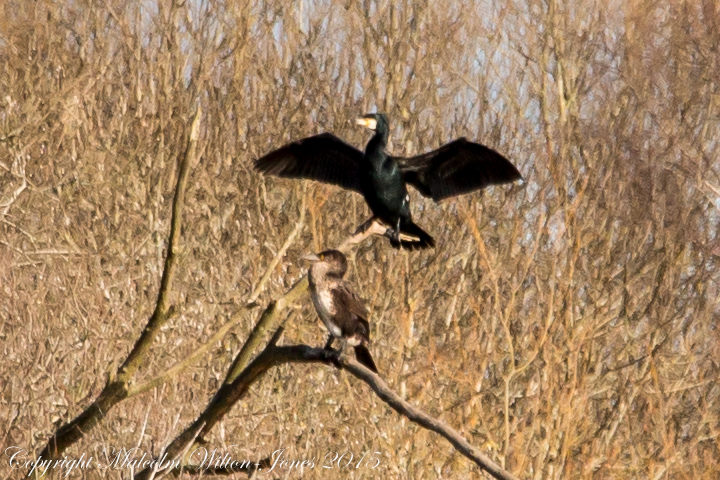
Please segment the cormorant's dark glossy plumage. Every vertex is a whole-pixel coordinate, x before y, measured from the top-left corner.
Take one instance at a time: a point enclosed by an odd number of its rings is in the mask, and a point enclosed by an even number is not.
[[[385,151],[389,133],[386,116],[382,114],[370,114],[358,119],[358,123],[376,132],[367,145],[364,153],[331,134],[325,133],[290,143],[255,161],[255,168],[261,172],[288,178],[305,178],[333,184],[362,193],[374,216],[389,227],[388,235],[393,246],[413,249],[434,247],[433,238],[412,221],[406,184],[411,184],[423,195],[437,201],[497,184],[509,183],[522,178],[516,168],[501,154],[483,145],[459,138],[431,152],[407,158],[389,156]]]
[[[377,368],[367,347],[370,340],[370,327],[367,319],[368,313],[363,302],[354,292],[348,282],[343,279],[347,269],[347,261],[344,255],[336,250],[329,250],[316,255],[309,255],[302,258],[314,262],[309,271],[309,284],[312,300],[318,314],[330,333],[325,349],[330,349],[334,337],[342,340],[340,351],[343,351],[346,343],[354,347],[357,360],[371,370],[377,373]]]

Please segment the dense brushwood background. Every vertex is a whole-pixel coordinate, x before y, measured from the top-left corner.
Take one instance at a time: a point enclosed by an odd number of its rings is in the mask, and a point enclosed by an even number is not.
[[[187,193],[182,256],[172,298],[180,312],[162,332],[138,381],[155,375],[184,358],[239,309],[297,223],[304,197],[307,221],[258,300],[262,305],[277,297],[304,273],[299,256],[337,245],[370,213],[359,196],[328,185],[261,177],[252,171],[252,160],[289,140],[328,130],[360,147],[370,136],[351,121],[367,111],[385,111],[391,120],[391,152],[402,155],[424,152],[461,135],[494,147],[514,161],[526,179],[523,185],[497,187],[437,204],[411,192],[415,219],[437,239],[435,251],[405,254],[379,239],[364,242],[352,259],[349,278],[370,307],[376,360],[387,382],[407,399],[459,429],[474,444],[521,478],[716,479],[720,474],[720,343],[718,294],[720,179],[720,56],[720,7],[713,1],[512,0],[508,2],[329,1],[229,0],[214,2],[4,0],[0,5],[0,433],[1,444],[41,449],[58,424],[74,417],[99,393],[109,373],[124,359],[154,308],[166,245],[178,160],[196,103],[203,104],[202,157],[193,167]],[[304,470],[308,478],[468,478],[479,470],[445,441],[396,415],[356,379],[322,364],[274,368],[209,436],[208,445],[253,460],[288,446],[288,458],[321,460],[327,451],[384,452],[377,470]],[[67,455],[100,455],[104,446],[135,447],[156,453],[202,411],[262,309],[250,311],[242,324],[198,364],[156,390],[120,404]],[[307,298],[281,341],[321,346],[326,338]],[[125,471],[84,472],[88,478],[129,476]],[[0,475],[11,474],[5,457]]]

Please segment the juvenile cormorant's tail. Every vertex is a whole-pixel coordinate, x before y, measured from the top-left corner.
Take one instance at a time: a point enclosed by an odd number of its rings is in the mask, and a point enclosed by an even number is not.
[[[357,361],[375,373],[378,373],[378,370],[373,360],[371,353],[365,345],[358,345],[354,347]]]

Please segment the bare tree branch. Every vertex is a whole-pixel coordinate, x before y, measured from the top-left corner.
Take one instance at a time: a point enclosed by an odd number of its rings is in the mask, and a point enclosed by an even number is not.
[[[305,199],[306,195],[304,192],[302,202],[300,209],[300,217],[295,227],[288,237],[285,242],[272,261],[258,284],[248,299],[248,303],[252,303],[256,301],[262,290],[262,289],[269,279],[272,273],[284,256],[290,246],[294,241],[304,226],[306,210],[305,205]]]
[[[188,463],[188,455],[197,439],[202,440],[212,429],[248,391],[251,385],[261,378],[272,367],[287,363],[302,363],[319,362],[333,364],[340,368],[344,368],[371,387],[379,397],[399,413],[423,427],[442,435],[461,453],[496,478],[506,480],[516,479],[463,438],[458,432],[441,421],[430,416],[406,402],[388,387],[381,377],[362,366],[349,356],[336,357],[328,350],[301,345],[277,347],[276,344],[282,334],[284,327],[278,324],[281,313],[307,291],[308,284],[306,275],[292,287],[283,297],[270,303],[261,316],[251,334],[234,360],[223,383],[200,416],[167,446],[165,452],[172,462],[182,457],[180,470],[187,466],[194,472],[198,467]],[[347,251],[370,236],[384,234],[385,228],[374,221],[367,230],[345,240],[338,248]],[[266,333],[273,328],[275,332],[261,353],[250,363],[250,357],[260,344]],[[161,472],[149,468],[136,475],[137,480],[147,480]],[[225,475],[233,472],[220,471],[215,473]],[[214,472],[204,471],[208,475]]]
[[[186,151],[180,165],[172,212],[171,226],[168,247],[162,279],[155,310],[140,337],[118,372],[117,381],[121,383],[127,383],[136,372],[153,342],[158,331],[166,322],[170,308],[169,297],[171,293],[175,270],[177,263],[177,251],[180,239],[182,220],[182,212],[190,164],[195,160],[196,151],[202,113],[201,106],[199,105],[192,123]]]
[[[357,362],[352,356],[344,355],[339,358],[341,366],[359,379],[367,383],[380,398],[397,412],[412,421],[425,428],[441,435],[453,445],[457,450],[495,478],[505,480],[518,480],[515,476],[506,471],[466,440],[454,429],[440,420],[432,417],[404,400],[388,386],[382,378]]]
[[[317,362],[335,365],[346,370],[369,385],[380,398],[400,414],[421,426],[439,434],[448,440],[457,450],[495,478],[505,480],[518,480],[515,476],[506,471],[468,442],[455,430],[440,420],[434,418],[403,400],[398,394],[391,390],[382,378],[361,365],[352,356],[344,355],[337,358],[335,352],[303,345],[283,346],[274,346],[284,328],[280,327],[266,347],[232,382],[226,383],[218,390],[201,415],[164,450],[171,462],[181,457],[185,451],[189,453],[196,438],[201,439],[215,426],[248,391],[251,385],[260,379],[270,368],[287,363],[312,363]],[[154,474],[163,472],[155,472],[151,469],[147,469],[135,475],[137,480],[147,480]],[[189,457],[186,456],[181,464],[197,471],[197,465],[188,464]],[[206,470],[205,474],[213,473]]]
[[[199,105],[190,127],[185,154],[181,160],[175,192],[172,215],[170,237],[161,284],[155,309],[138,341],[117,373],[113,373],[97,399],[73,420],[59,428],[50,439],[39,455],[45,459],[59,459],[65,450],[80,439],[103,419],[108,411],[128,396],[130,382],[153,342],[156,334],[172,315],[173,311],[169,304],[169,297],[177,261],[177,251],[180,238],[183,203],[189,168],[195,158],[202,114],[202,110]]]

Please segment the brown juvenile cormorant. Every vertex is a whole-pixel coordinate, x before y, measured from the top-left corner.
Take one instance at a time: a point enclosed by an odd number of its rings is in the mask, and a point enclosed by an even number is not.
[[[371,221],[378,219],[388,226],[386,234],[395,248],[402,247],[413,249],[434,247],[434,239],[412,221],[406,184],[411,184],[425,196],[437,201],[497,184],[509,183],[522,178],[517,169],[501,154],[485,146],[460,138],[427,153],[408,158],[394,157],[385,153],[389,132],[385,114],[369,114],[358,119],[357,123],[375,131],[364,153],[330,133],[315,135],[286,145],[256,160],[255,167],[259,172],[290,178],[305,178],[333,184],[362,193],[374,216],[358,230],[368,227]]]
[[[348,283],[343,278],[347,270],[347,261],[344,255],[336,250],[329,250],[316,255],[312,254],[302,258],[313,262],[309,272],[309,284],[312,300],[318,314],[330,333],[325,349],[330,349],[334,338],[339,338],[342,342],[340,352],[342,352],[347,344],[354,346],[356,357],[359,362],[374,372],[379,372],[367,347],[369,341],[370,327],[367,319],[368,313],[362,300],[357,296]]]

